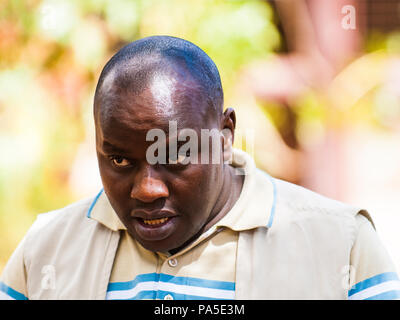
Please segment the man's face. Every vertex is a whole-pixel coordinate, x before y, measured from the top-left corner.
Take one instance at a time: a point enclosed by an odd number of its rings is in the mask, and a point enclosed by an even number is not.
[[[107,93],[107,99],[112,111],[105,116],[100,113],[96,120],[96,146],[100,171],[105,192],[113,208],[127,229],[129,234],[148,250],[163,252],[178,248],[197,235],[208,221],[222,187],[223,161],[218,164],[149,164],[146,158],[146,151],[153,141],[146,141],[146,133],[152,129],[162,129],[166,134],[168,151],[168,137],[169,121],[177,121],[178,132],[184,128],[194,129],[200,138],[200,129],[220,129],[220,120],[213,115],[206,114],[203,110],[209,110],[204,92],[195,86],[185,84],[163,77],[155,79],[145,90],[138,94],[129,93],[130,90],[114,88]],[[201,143],[199,143],[199,158],[201,155]]]

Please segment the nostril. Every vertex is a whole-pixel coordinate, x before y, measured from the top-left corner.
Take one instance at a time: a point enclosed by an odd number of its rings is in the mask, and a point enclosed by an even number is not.
[[[162,181],[150,177],[146,177],[140,181],[140,183],[134,185],[131,191],[131,198],[133,198],[143,202],[152,202],[160,198],[165,198],[169,196],[168,188],[166,186]]]

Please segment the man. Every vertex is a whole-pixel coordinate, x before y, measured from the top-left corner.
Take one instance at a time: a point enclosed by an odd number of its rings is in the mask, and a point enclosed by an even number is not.
[[[230,107],[223,112],[223,94],[217,67],[202,50],[190,42],[173,37],[155,36],[136,41],[121,49],[104,67],[96,89],[94,104],[97,156],[104,189],[93,199],[84,200],[57,211],[40,215],[10,259],[2,276],[0,289],[3,298],[20,299],[366,299],[390,299],[400,297],[399,282],[389,257],[379,241],[367,212],[323,197],[305,189],[273,178],[257,169],[249,155],[233,148],[235,113]]]

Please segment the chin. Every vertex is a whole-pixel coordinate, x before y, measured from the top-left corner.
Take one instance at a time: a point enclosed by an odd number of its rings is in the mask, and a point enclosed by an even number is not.
[[[138,241],[141,245],[141,246],[147,250],[154,252],[168,253],[170,251],[174,249],[170,246],[160,245],[148,243],[143,243],[139,241]]]
[[[176,246],[170,245],[168,244],[170,243],[166,243],[166,240],[154,241],[148,241],[141,239],[130,232],[128,232],[130,236],[138,242],[141,246],[147,250],[154,252],[159,252],[166,253],[174,248]]]

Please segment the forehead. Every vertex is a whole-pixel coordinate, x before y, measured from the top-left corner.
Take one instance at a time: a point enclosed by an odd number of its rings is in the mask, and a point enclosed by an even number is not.
[[[195,129],[208,128],[215,115],[211,110],[209,98],[204,89],[192,77],[185,77],[167,72],[154,73],[148,80],[145,87],[139,92],[135,91],[133,87],[134,83],[127,85],[121,85],[115,73],[111,73],[105,78],[102,97],[98,103],[99,110],[97,120],[97,124],[105,135],[113,135],[117,132],[144,133],[149,130],[157,128],[168,131],[168,125],[170,121],[176,121],[179,128],[193,128]]]

